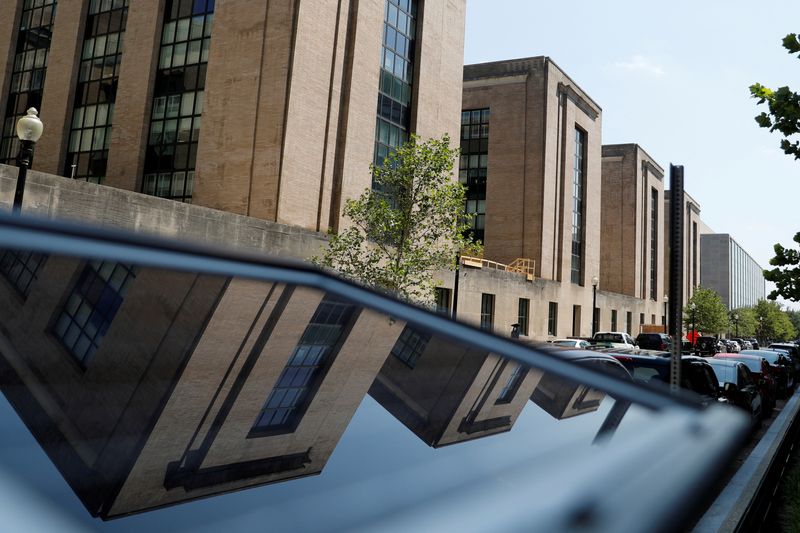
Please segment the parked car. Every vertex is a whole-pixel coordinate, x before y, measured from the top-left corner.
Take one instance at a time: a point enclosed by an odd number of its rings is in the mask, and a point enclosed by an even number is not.
[[[717,344],[717,340],[715,337],[707,336],[701,336],[696,339],[694,351],[695,355],[707,356],[711,356],[719,352],[719,348]]]
[[[585,340],[581,339],[557,339],[549,342],[556,346],[566,347],[573,348],[585,349],[591,346],[591,343]]]
[[[779,395],[784,398],[789,396],[794,388],[795,384],[793,362],[788,354],[771,350],[743,350],[740,355],[751,355],[763,357],[768,361],[773,372],[777,379],[778,391]]]
[[[597,345],[601,344],[608,347],[628,348],[632,348],[636,347],[636,343],[632,337],[626,332],[597,332],[593,337],[591,343]]]
[[[681,368],[681,388],[691,391],[699,396],[704,404],[708,405],[718,402],[721,396],[717,382],[716,376],[705,358],[693,356],[683,356]],[[670,383],[670,370],[671,362],[670,358],[651,355],[617,354],[608,352],[623,364],[636,382],[648,384],[653,382]]]
[[[741,350],[751,350],[753,349],[752,345],[748,340],[740,338],[733,338],[732,340],[736,342],[740,346]]]
[[[739,353],[722,353],[714,356],[714,358],[726,360],[734,360],[739,361],[747,365],[751,372],[755,377],[764,401],[764,409],[763,413],[765,418],[770,416],[775,405],[777,394],[777,384],[768,362],[764,357],[749,355],[743,355]]]
[[[661,333],[640,333],[636,338],[636,344],[641,348],[654,350],[667,351],[671,349],[671,339],[669,335]]]
[[[793,343],[773,343],[769,345],[769,349],[776,349],[784,351],[788,353],[792,359],[794,364],[795,374],[795,380],[800,379],[800,348],[797,344]]]
[[[760,349],[757,339],[753,338],[748,338],[750,339],[746,339],[751,343],[752,347],[752,349],[756,350]]]
[[[717,376],[722,395],[727,399],[729,403],[743,409],[750,414],[752,424],[755,425],[759,423],[762,417],[763,399],[755,379],[747,366],[740,361],[712,358],[708,358],[708,362]]]

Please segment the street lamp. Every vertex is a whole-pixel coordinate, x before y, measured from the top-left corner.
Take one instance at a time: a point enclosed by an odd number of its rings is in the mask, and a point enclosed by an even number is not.
[[[692,301],[689,306],[691,312],[692,330],[692,345],[694,345],[696,341],[696,334],[695,327],[696,319],[696,304]]]
[[[591,281],[593,289],[593,295],[592,318],[592,338],[595,335],[597,327],[597,316],[596,297],[597,287],[599,283],[599,278],[596,276],[594,276]]]
[[[18,120],[16,126],[16,132],[21,144],[17,162],[19,168],[15,194],[13,202],[13,213],[19,214],[21,210],[27,171],[32,162],[33,152],[34,146],[41,136],[43,131],[43,125],[41,121],[38,117],[38,111],[32,107],[27,110],[27,115]]]
[[[739,318],[738,314],[733,313],[733,319],[735,327],[735,334],[737,338],[739,337],[738,328],[738,324]]]
[[[763,328],[763,321],[764,317],[759,315],[758,319],[759,323],[759,341],[763,343],[765,343]]]
[[[669,298],[667,294],[665,294],[664,297],[664,307],[663,324],[666,328],[667,325],[668,307]],[[666,330],[665,333],[667,333]]]

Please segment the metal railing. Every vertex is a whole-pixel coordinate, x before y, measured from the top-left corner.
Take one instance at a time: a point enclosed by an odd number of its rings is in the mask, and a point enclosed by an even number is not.
[[[483,268],[520,274],[526,276],[526,280],[533,281],[535,274],[535,260],[524,258],[517,258],[509,264],[505,264],[478,257],[468,256],[461,256],[461,263],[465,266],[477,268]]]

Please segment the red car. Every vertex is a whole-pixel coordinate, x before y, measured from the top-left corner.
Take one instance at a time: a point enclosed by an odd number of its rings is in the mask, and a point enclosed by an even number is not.
[[[720,353],[713,357],[719,359],[735,360],[746,364],[759,386],[762,396],[764,399],[765,416],[769,417],[775,405],[777,394],[777,379],[769,362],[763,357],[751,355],[745,355],[737,353]]]

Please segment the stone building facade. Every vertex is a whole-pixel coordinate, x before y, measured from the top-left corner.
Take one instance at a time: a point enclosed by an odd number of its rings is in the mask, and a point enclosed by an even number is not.
[[[763,275],[763,269],[730,234],[702,234],[700,240],[702,253],[701,258],[701,279],[703,288],[712,289],[718,293],[729,311],[742,307],[752,307],[761,299],[766,299],[766,282]]]
[[[664,189],[664,170],[637,144],[603,145],[602,150],[602,200],[600,289],[645,300],[663,303],[664,287],[664,229],[663,221]]]
[[[127,0],[17,0],[8,2],[0,28],[0,110],[5,111],[0,163],[10,163],[18,151],[12,125],[29,105],[38,108],[46,130],[38,144],[33,168],[49,173],[77,177],[119,188],[180,200],[238,214],[318,231],[337,226],[344,199],[355,197],[371,185],[370,163],[379,161],[413,131],[424,137],[458,136],[464,35],[465,0],[423,3],[416,0],[301,1]]]

